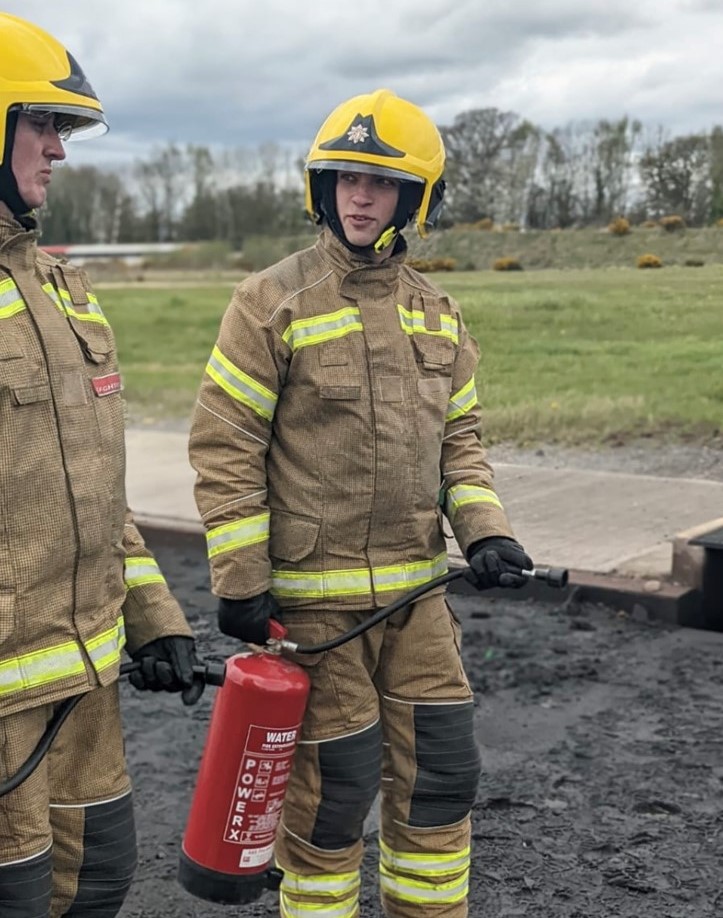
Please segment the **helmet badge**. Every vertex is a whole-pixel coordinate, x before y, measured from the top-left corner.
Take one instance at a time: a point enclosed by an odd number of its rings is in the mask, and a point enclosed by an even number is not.
[[[319,144],[319,150],[326,151],[353,152],[367,154],[374,156],[397,158],[404,158],[406,154],[403,150],[398,149],[383,141],[378,135],[374,121],[373,115],[364,115],[358,113],[349,126],[341,135]]]
[[[369,137],[369,130],[361,123],[353,124],[347,133],[348,140],[353,144],[362,143]]]

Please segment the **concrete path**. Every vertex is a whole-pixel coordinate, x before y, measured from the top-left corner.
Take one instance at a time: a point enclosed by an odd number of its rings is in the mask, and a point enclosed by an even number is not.
[[[672,539],[678,533],[723,516],[723,482],[689,479],[677,479],[574,469],[551,468],[496,463],[496,486],[518,537],[536,563],[598,573],[617,573],[646,577],[667,577],[671,571]],[[190,531],[202,529],[193,496],[194,473],[187,460],[187,434],[138,428],[127,431],[127,487],[129,504],[140,522]],[[451,539],[449,549],[452,561],[461,559],[458,547]]]

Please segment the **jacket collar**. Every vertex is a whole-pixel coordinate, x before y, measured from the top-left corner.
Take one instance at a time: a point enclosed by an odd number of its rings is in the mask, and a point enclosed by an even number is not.
[[[364,289],[366,295],[370,297],[380,296],[394,287],[398,279],[400,266],[406,257],[407,245],[402,236],[398,236],[393,254],[381,262],[377,263],[346,248],[328,227],[324,226],[316,245],[323,259],[341,279],[341,294],[357,295],[360,287]]]
[[[25,229],[15,218],[11,211],[4,202],[0,201],[0,262],[3,266],[29,269],[33,267],[37,251],[37,243],[38,235],[37,231]]]

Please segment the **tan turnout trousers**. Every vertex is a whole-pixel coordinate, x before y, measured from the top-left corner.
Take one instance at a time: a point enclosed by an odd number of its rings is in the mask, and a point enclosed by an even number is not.
[[[363,851],[363,823],[381,786],[380,889],[385,914],[394,918],[462,918],[466,916],[470,855],[470,812],[476,792],[480,766],[472,722],[473,698],[460,658],[460,627],[440,593],[421,600],[338,649],[311,656],[293,656],[311,675],[311,692],[276,844],[276,861],[285,873],[280,895],[280,915],[286,918],[308,915],[353,918],[359,914],[360,867]],[[284,615],[290,639],[301,645],[318,644],[339,635],[367,617],[368,613],[297,610]]]

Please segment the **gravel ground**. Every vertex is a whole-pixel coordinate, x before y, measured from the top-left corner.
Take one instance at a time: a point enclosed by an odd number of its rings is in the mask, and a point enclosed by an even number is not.
[[[717,918],[723,915],[723,887],[720,882],[723,842],[723,636],[635,620],[614,609],[563,602],[556,604],[461,593],[449,597],[464,626],[464,659],[476,692],[476,726],[485,764],[475,809],[470,915],[479,918]],[[270,894],[245,908],[213,906],[191,897],[176,884],[177,858],[214,692],[210,688],[196,707],[184,710],[177,697],[140,694],[123,685],[128,756],[136,790],[140,864],[135,883],[122,912],[123,918],[209,918],[276,915],[275,897]],[[239,648],[216,632],[203,547],[190,540],[180,547],[159,543],[153,547],[198,636],[200,655],[225,657]],[[370,833],[364,865],[362,916],[381,917],[376,885],[376,841]],[[695,477],[720,477],[721,460],[700,462],[685,450],[657,464],[658,474],[682,474],[678,469],[695,469]],[[546,450],[540,461],[570,461],[571,455]],[[636,453],[613,453],[635,464]]]
[[[653,443],[646,441],[621,444],[617,446],[594,450],[548,446],[538,448],[522,449],[506,445],[495,446],[489,453],[492,462],[516,464],[541,465],[550,468],[575,468],[666,477],[723,481],[723,439],[713,443],[700,445]]]

